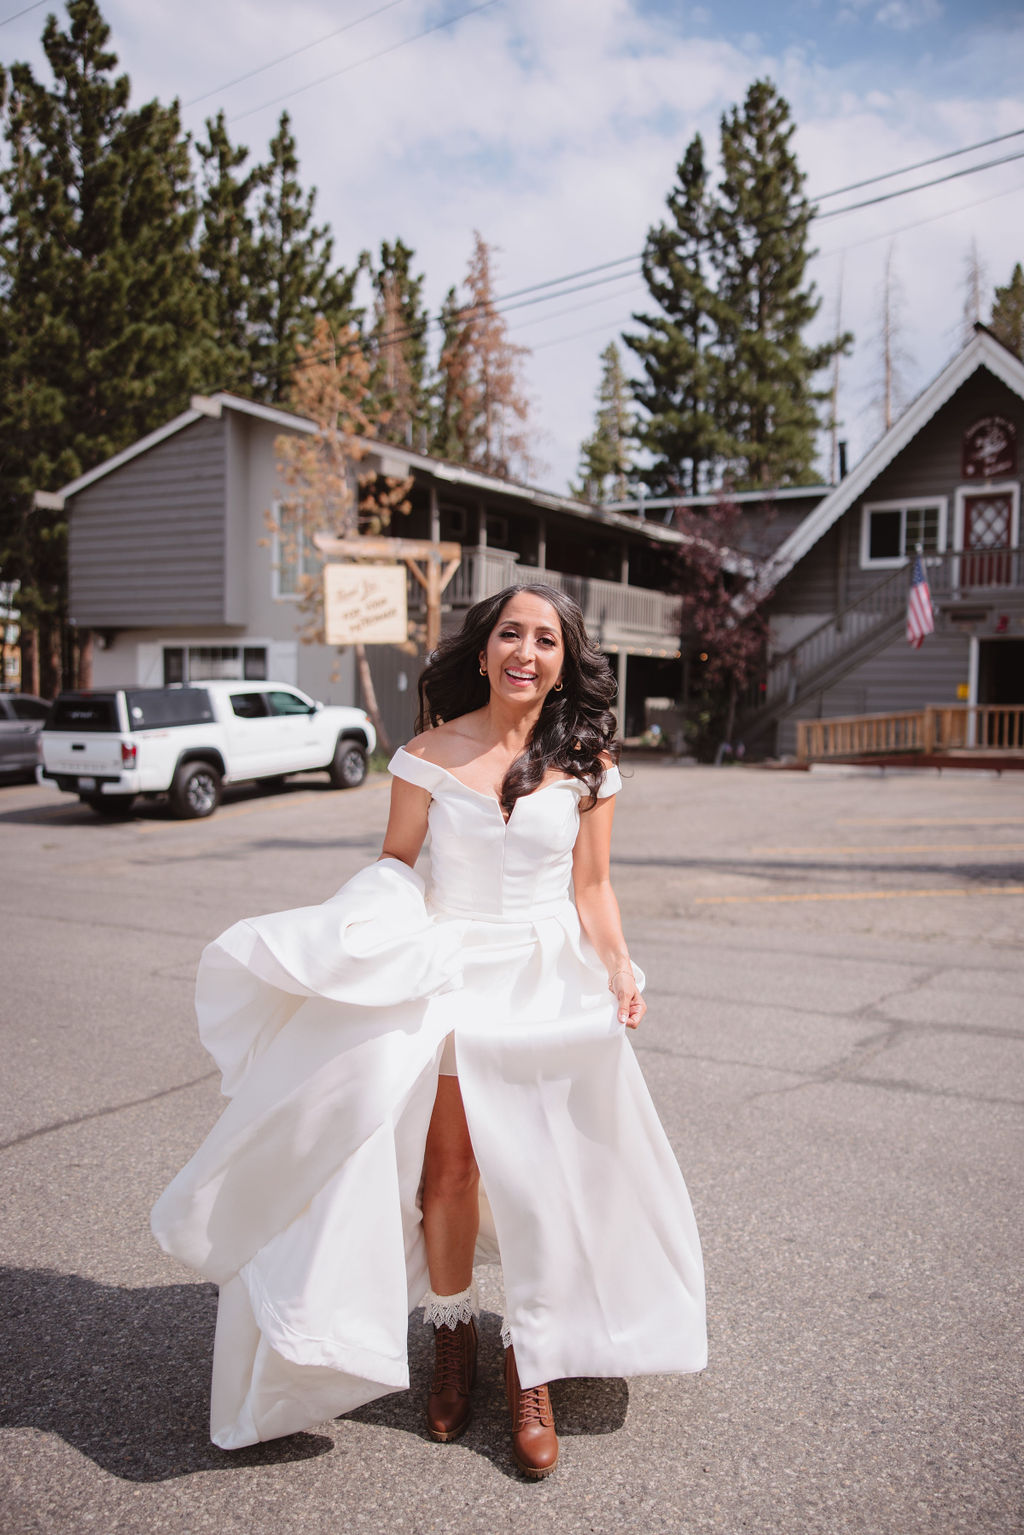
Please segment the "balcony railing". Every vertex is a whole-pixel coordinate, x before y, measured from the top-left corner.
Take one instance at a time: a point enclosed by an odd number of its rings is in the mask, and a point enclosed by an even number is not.
[[[679,653],[680,599],[661,592],[635,586],[563,573],[540,567],[520,565],[518,556],[507,551],[467,549],[459,568],[446,591],[445,602],[460,609],[517,583],[543,582],[572,597],[581,607],[589,633],[601,646]]]

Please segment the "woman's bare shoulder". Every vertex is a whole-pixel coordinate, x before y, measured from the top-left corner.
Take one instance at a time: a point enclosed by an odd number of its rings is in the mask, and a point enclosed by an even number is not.
[[[472,727],[476,714],[484,711],[475,711],[450,722],[444,722],[416,736],[406,743],[404,750],[421,760],[446,769],[466,759],[467,747],[477,742]]]

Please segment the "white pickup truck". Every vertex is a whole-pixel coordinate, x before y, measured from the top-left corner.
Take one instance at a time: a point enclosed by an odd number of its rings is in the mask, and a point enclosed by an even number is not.
[[[268,682],[211,681],[200,685],[159,688],[127,687],[63,693],[56,698],[42,734],[41,782],[73,794],[100,814],[117,816],[129,813],[137,796],[167,796],[174,814],[182,819],[210,816],[218,806],[223,784],[254,780],[277,780],[294,773],[324,768],[335,788],[357,787],[366,777],[368,756],[377,743],[374,728],[365,713],[358,708],[322,705],[290,685]]]

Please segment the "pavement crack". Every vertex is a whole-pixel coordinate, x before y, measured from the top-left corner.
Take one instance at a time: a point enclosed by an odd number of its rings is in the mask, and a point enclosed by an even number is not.
[[[176,1093],[186,1091],[219,1075],[219,1071],[215,1068],[198,1077],[142,1097],[63,1119],[27,1132],[0,1143],[0,1152],[16,1147],[43,1136],[144,1105],[153,1103]]]

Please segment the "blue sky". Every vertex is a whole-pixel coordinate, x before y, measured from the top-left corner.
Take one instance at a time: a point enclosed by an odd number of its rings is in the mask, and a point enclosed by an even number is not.
[[[213,96],[183,113],[190,129],[223,104],[236,137],[262,156],[283,104],[292,114],[305,180],[319,187],[318,215],[333,224],[340,260],[399,235],[416,249],[433,308],[465,271],[475,228],[497,247],[501,293],[640,251],[647,226],[660,219],[676,163],[696,130],[714,151],[719,119],[757,77],[771,76],[790,103],[797,126],[794,143],[812,195],[1024,127],[1024,9],[977,0],[859,0],[685,5],[653,0],[499,0],[454,25],[415,39],[429,25],[469,10],[475,0],[406,0],[235,87],[227,82],[376,9],[381,0],[175,0],[106,0],[104,11],[136,99]],[[902,394],[914,396],[956,350],[962,335],[965,267],[973,243],[986,274],[986,293],[1024,258],[1024,159],[814,225],[814,279],[824,302],[816,328],[830,330],[841,291],[843,325],[856,333],[856,347],[839,380],[843,429],[855,461],[878,434],[879,316],[886,260],[901,291]],[[562,490],[576,466],[579,441],[591,430],[600,351],[645,303],[636,272],[626,266],[614,281],[509,314],[513,339],[530,349],[524,376],[535,407],[540,482]],[[38,59],[44,7],[0,29],[0,59]],[[1024,148],[1024,136],[949,164],[954,168]],[[928,178],[919,172],[884,184],[891,191]],[[0,0],[0,21],[21,6]]]

